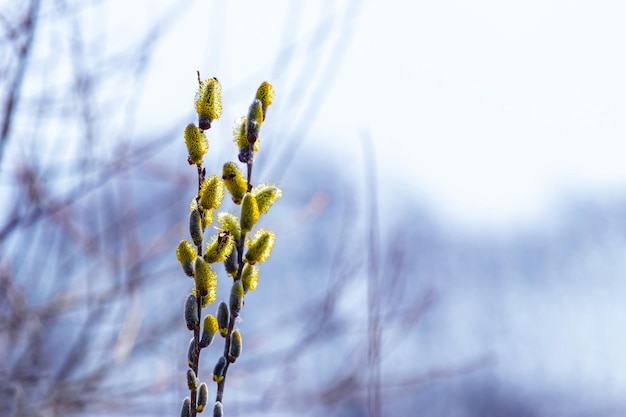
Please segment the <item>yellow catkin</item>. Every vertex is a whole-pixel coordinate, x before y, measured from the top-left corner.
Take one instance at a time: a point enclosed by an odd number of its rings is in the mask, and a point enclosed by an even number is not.
[[[209,147],[208,141],[204,132],[192,123],[191,123],[186,126],[184,133],[184,137],[188,152],[189,158],[189,163],[194,164],[200,164],[203,162],[203,158]]]
[[[244,233],[250,231],[254,226],[258,220],[260,215],[258,205],[255,197],[250,193],[246,193],[243,198],[241,206],[241,214],[240,223],[241,229]]]
[[[209,176],[202,182],[200,190],[200,205],[207,210],[220,208],[224,195],[224,182],[218,175],[213,174]]]
[[[177,259],[181,264],[190,262],[195,260],[197,256],[197,251],[195,247],[194,247],[192,243],[186,240],[182,240],[179,244],[176,249],[176,255]]]
[[[248,250],[245,255],[246,259],[250,264],[254,264],[258,262],[263,262],[268,259],[275,242],[275,234],[266,229],[262,229],[257,231],[252,239],[248,243]]]
[[[267,184],[263,183],[258,185],[253,188],[252,193],[255,196],[260,214],[265,214],[271,207],[276,201],[282,197],[282,193],[281,189],[276,186],[272,184]]]
[[[209,313],[203,320],[203,331],[200,343],[200,345],[202,348],[206,347],[210,345],[216,332],[218,331],[218,323],[216,317]]]
[[[224,262],[233,250],[236,241],[228,230],[220,230],[217,236],[212,237],[206,248],[206,252],[204,258],[207,263]]]
[[[246,180],[236,164],[233,162],[227,162],[223,167],[222,174],[222,178],[226,187],[231,195],[232,199],[235,204],[240,204],[243,197],[247,190],[248,185]]]
[[[222,89],[221,85],[216,78],[210,78],[204,81],[201,81],[195,97],[195,102],[196,112],[198,113],[200,128],[203,130],[210,128],[212,122],[220,117],[222,113],[222,96],[221,98]]]
[[[203,297],[203,304],[207,303],[211,303],[215,301],[217,294],[217,285],[218,283],[217,274],[205,260],[199,257],[196,260],[195,270],[196,270],[195,278],[197,294],[198,295]]]
[[[249,147],[249,143],[247,139],[247,130],[246,132],[247,117],[241,116],[235,123],[233,130],[233,138],[235,142],[239,148],[245,148]]]
[[[228,230],[233,237],[235,241],[239,240],[241,233],[240,221],[238,216],[232,213],[228,212],[219,212],[218,215],[218,219],[217,221],[221,229]]]
[[[256,289],[258,283],[259,273],[259,268],[255,265],[246,264],[243,269],[241,278],[244,289],[246,292]]]
[[[273,98],[275,93],[272,85],[269,82],[265,81],[258,87],[255,98],[259,100],[262,104],[263,116],[263,120],[267,111],[267,107],[272,104]]]

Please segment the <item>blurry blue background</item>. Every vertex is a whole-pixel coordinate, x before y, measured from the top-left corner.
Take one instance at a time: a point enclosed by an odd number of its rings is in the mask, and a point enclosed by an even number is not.
[[[612,1],[408,2],[393,1],[233,2],[0,1],[0,122],[0,350],[6,359],[0,367],[2,415],[174,415],[186,393],[185,360],[189,335],[182,322],[182,304],[190,286],[175,260],[174,247],[187,235],[187,205],[194,192],[195,170],[187,165],[182,130],[196,118],[193,105],[198,69],[204,78],[215,75],[223,85],[224,114],[208,133],[207,172],[219,172],[223,162],[237,158],[231,131],[235,120],[245,112],[260,81],[269,80],[277,93],[264,127],[255,169],[256,181],[274,181],[283,188],[283,199],[261,221],[279,234],[272,257],[262,268],[259,288],[247,297],[241,327],[245,352],[229,373],[224,405],[228,415],[626,416],[625,302],[626,170],[622,141],[626,132],[626,58],[622,52],[626,5]],[[203,353],[201,379],[208,379],[220,344]],[[227,297],[228,285],[221,286],[220,297]]]

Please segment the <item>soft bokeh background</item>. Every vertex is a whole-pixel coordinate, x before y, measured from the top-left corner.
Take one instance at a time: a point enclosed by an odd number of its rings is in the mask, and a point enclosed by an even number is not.
[[[190,285],[173,256],[176,244],[186,237],[187,206],[195,187],[195,170],[187,165],[182,130],[194,116],[195,71],[219,78],[224,88],[224,114],[209,132],[208,172],[219,172],[222,163],[237,157],[230,135],[234,120],[244,113],[260,81],[270,80],[278,93],[264,126],[254,174],[258,181],[274,181],[283,187],[284,197],[261,221],[279,234],[274,253],[262,270],[259,288],[247,297],[241,323],[245,353],[229,372],[225,400],[226,415],[626,416],[625,301],[626,171],[622,141],[626,132],[626,57],[623,52],[625,4],[615,1],[406,2],[402,1],[234,2],[3,0],[0,4],[0,305],[0,414],[9,416],[104,415],[177,415],[184,395],[188,332],[183,323],[182,306]],[[207,381],[220,346],[203,351],[200,378]]]

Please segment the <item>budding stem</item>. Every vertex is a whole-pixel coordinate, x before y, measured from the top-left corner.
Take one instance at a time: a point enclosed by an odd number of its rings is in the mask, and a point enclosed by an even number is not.
[[[250,155],[247,162],[247,179],[248,185],[247,190],[249,193],[252,189],[252,184],[251,179],[254,160],[254,144],[250,144],[249,147],[249,155]]]
[[[235,280],[241,280],[244,263],[243,259],[244,245],[247,232],[243,231],[236,245],[238,266],[238,271]],[[234,329],[234,325],[239,314],[238,312],[233,312],[231,308],[228,330],[225,340],[224,351],[224,357],[228,358],[232,338],[232,334]],[[247,180],[248,184],[247,189],[249,193],[252,189],[252,172],[254,157],[254,145],[250,143],[250,156],[247,162]],[[223,379],[218,384],[216,396],[216,402],[222,403],[223,396],[227,372],[231,361],[227,361],[223,371]]]
[[[193,362],[192,369],[198,376],[200,353],[201,348],[200,345],[200,323],[193,330],[194,336],[195,344],[193,355]],[[197,207],[200,208],[200,192],[202,183],[206,172],[201,163],[197,164],[198,180],[198,192],[196,198]],[[197,388],[190,391],[191,406],[190,411],[190,417],[196,417],[197,413]],[[198,296],[199,292],[196,283],[196,299],[198,316],[201,320],[202,317],[202,297]],[[197,246],[197,253],[201,258],[203,255],[203,241]],[[198,77],[200,77],[199,70],[198,72]]]

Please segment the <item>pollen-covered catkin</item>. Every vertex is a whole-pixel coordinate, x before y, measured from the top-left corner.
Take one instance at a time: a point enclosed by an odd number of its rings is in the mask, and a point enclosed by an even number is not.
[[[270,183],[262,183],[253,187],[252,173],[260,142],[260,131],[274,97],[274,89],[267,80],[259,86],[246,114],[237,121],[233,130],[234,141],[237,145],[239,162],[226,162],[222,167],[221,175],[209,174],[203,164],[209,144],[205,131],[222,115],[222,86],[215,77],[202,80],[198,71],[198,88],[195,95],[195,108],[198,115],[198,125],[191,123],[185,127],[184,138],[188,153],[188,163],[197,167],[197,194],[193,196],[189,205],[189,238],[180,242],[176,249],[176,256],[186,275],[194,279],[194,284],[185,301],[184,315],[186,326],[193,334],[188,349],[187,387],[191,395],[185,398],[180,416],[188,417],[204,411],[208,405],[208,385],[200,380],[200,354],[214,341],[217,331],[224,337],[223,353],[214,365],[212,378],[218,385],[213,411],[213,417],[223,417],[222,398],[226,375],[230,363],[234,363],[242,353],[242,333],[235,327],[247,293],[257,287],[259,278],[259,264],[269,258],[275,241],[275,234],[264,228],[252,234],[261,215],[266,213],[282,195],[280,188]],[[206,313],[202,310],[217,297],[218,274],[212,265],[222,261],[232,284],[229,300],[219,302],[215,315]],[[241,206],[237,213],[218,212],[224,198],[224,187],[228,190],[233,202]],[[213,234],[209,228],[215,221],[217,233]],[[244,165],[248,172],[241,172]]]
[[[242,199],[248,188],[248,184],[246,180],[236,164],[233,162],[227,162],[223,167],[222,174],[222,178],[226,187],[231,195],[232,199],[235,204],[240,204]]]
[[[196,284],[197,295],[203,297],[203,304],[214,302],[217,295],[217,287],[218,283],[217,274],[203,258],[197,257],[195,266],[196,272],[195,280]]]
[[[233,213],[227,212],[220,212],[217,217],[217,221],[221,228],[221,229],[229,231],[233,237],[235,241],[239,240],[241,235],[241,230],[239,217]]]
[[[206,248],[204,259],[208,263],[224,262],[234,249],[235,242],[233,237],[228,230],[220,230],[217,236],[212,237]]]
[[[258,87],[255,98],[261,102],[262,106],[263,116],[263,121],[267,112],[267,108],[272,104],[274,95],[275,93],[272,84],[266,81],[265,81]]]
[[[245,293],[246,292],[256,289],[258,283],[259,271],[258,267],[255,265],[246,264],[243,269],[241,279]]]
[[[248,242],[248,250],[245,255],[246,259],[250,264],[254,264],[258,262],[263,262],[268,259],[275,242],[275,234],[266,229],[262,229],[257,231],[252,239]]]
[[[254,226],[258,220],[260,215],[258,206],[257,201],[254,195],[250,193],[246,193],[243,198],[241,206],[241,215],[240,224],[242,232],[246,233],[250,231]]]
[[[237,119],[233,128],[233,141],[237,144],[238,148],[248,148],[250,145],[247,139],[247,116],[241,116],[238,120]]]
[[[187,276],[192,277],[194,273],[195,260],[197,256],[197,251],[191,242],[186,240],[182,240],[179,244],[176,249],[176,254],[177,260],[182,264],[183,270]]]
[[[200,190],[200,203],[201,207],[207,210],[220,208],[224,195],[224,182],[218,175],[213,174],[209,176],[202,182]]]
[[[258,208],[260,214],[264,214],[268,212],[268,211],[275,202],[282,197],[282,193],[281,189],[276,186],[272,184],[267,184],[263,183],[254,187],[252,191],[252,195],[254,195],[256,199]]]
[[[188,152],[188,160],[190,164],[200,164],[203,162],[203,158],[209,147],[208,140],[204,132],[192,123],[191,123],[186,126],[184,133],[184,137]]]
[[[195,101],[195,105],[199,120],[200,129],[205,130],[210,128],[212,122],[220,117],[222,113],[222,99],[221,95],[222,91],[222,87],[219,81],[213,77],[199,83],[199,87],[196,93]]]

